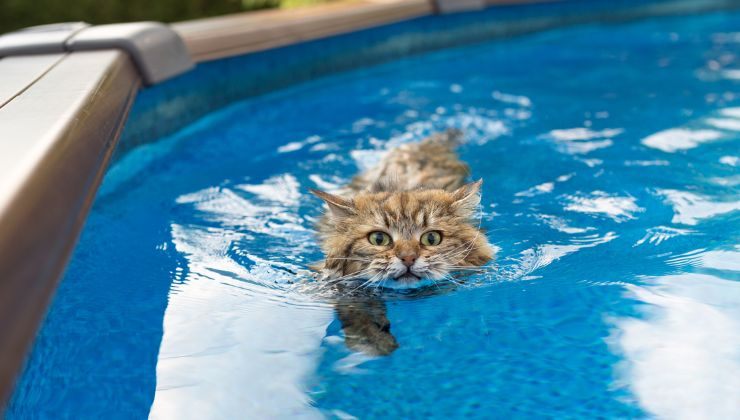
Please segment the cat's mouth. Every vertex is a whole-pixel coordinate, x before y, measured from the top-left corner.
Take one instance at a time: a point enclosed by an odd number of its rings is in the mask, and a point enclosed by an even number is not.
[[[394,280],[402,282],[413,282],[420,281],[421,277],[414,274],[410,271],[407,271],[407,272],[399,276],[394,278]]]

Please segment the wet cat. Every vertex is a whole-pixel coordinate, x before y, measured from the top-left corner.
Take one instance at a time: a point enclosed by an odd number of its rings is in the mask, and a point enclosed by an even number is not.
[[[320,269],[326,279],[362,279],[366,287],[416,287],[424,280],[435,282],[449,278],[452,273],[483,265],[493,257],[493,251],[474,216],[481,198],[479,192],[481,181],[465,184],[469,171],[467,165],[460,160],[455,151],[460,135],[459,131],[452,130],[433,135],[418,143],[403,145],[390,151],[378,166],[354,178],[346,190],[337,195],[315,190],[311,191],[325,201],[330,210],[318,223],[319,234],[326,257]]]
[[[433,135],[418,143],[404,145],[390,151],[376,167],[355,177],[345,190],[335,195],[315,190],[311,191],[325,201],[330,210],[318,223],[319,234],[326,257],[325,261],[314,267],[320,271],[324,280],[332,281],[336,289],[335,306],[349,348],[372,355],[388,355],[398,348],[398,343],[391,333],[385,305],[375,287],[414,287],[422,284],[425,280],[435,282],[450,278],[454,272],[475,270],[490,260],[494,253],[474,216],[480,200],[479,192],[481,181],[465,184],[469,169],[454,152],[462,133],[454,130]],[[358,280],[359,286],[349,286],[345,280]]]

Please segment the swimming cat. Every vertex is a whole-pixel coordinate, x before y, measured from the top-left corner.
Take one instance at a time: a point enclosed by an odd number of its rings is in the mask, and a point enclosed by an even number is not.
[[[461,133],[455,130],[433,135],[418,143],[403,145],[390,151],[376,167],[355,177],[344,192],[336,195],[316,190],[311,191],[325,201],[330,210],[318,223],[319,235],[326,258],[320,269],[327,279],[349,278],[365,280],[365,286],[416,287],[423,280],[439,281],[450,277],[451,273],[483,265],[493,257],[493,250],[474,218],[480,199],[481,181],[464,184],[469,172],[468,166],[460,160],[455,151]]]
[[[454,272],[475,270],[493,258],[494,251],[475,219],[475,213],[479,204],[481,181],[465,184],[469,170],[454,151],[462,134],[455,129],[429,137],[418,143],[403,145],[390,151],[377,166],[355,177],[345,189],[336,195],[312,189],[312,193],[324,200],[330,209],[317,224],[323,250],[326,256],[325,261],[314,267],[321,272],[323,279],[336,282],[339,292],[336,307],[349,348],[375,355],[387,355],[399,346],[391,333],[384,303],[375,292],[362,293],[381,285],[388,287],[416,287],[426,280],[436,282],[450,278]],[[359,281],[359,287],[344,287],[343,282],[350,279]]]

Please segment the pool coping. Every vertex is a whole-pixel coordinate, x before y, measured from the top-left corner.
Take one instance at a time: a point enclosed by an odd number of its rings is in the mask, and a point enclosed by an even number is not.
[[[8,58],[0,61],[0,71],[9,61],[22,68],[24,62],[37,61],[36,73],[42,73],[0,107],[0,120],[4,141],[1,147],[4,174],[0,179],[0,325],[3,336],[0,342],[0,397],[6,399],[42,320],[83,224],[140,84],[139,74],[126,54],[116,50]]]
[[[105,172],[142,81],[141,75],[129,56],[120,49],[7,57],[0,60],[0,165],[0,319],[0,417],[82,228],[100,182]],[[302,9],[274,10],[244,13],[171,24],[184,41],[193,60],[202,62],[263,51],[445,12],[471,12],[484,7],[557,2],[564,0],[466,0],[462,8],[452,0],[341,0],[331,3]]]

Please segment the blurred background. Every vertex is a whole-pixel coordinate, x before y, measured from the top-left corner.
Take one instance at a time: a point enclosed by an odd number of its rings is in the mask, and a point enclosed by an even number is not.
[[[93,24],[98,24],[150,20],[165,22],[172,22],[260,9],[298,7],[313,4],[330,2],[335,0],[125,0],[0,0],[0,34],[29,26],[70,21],[83,21]]]

